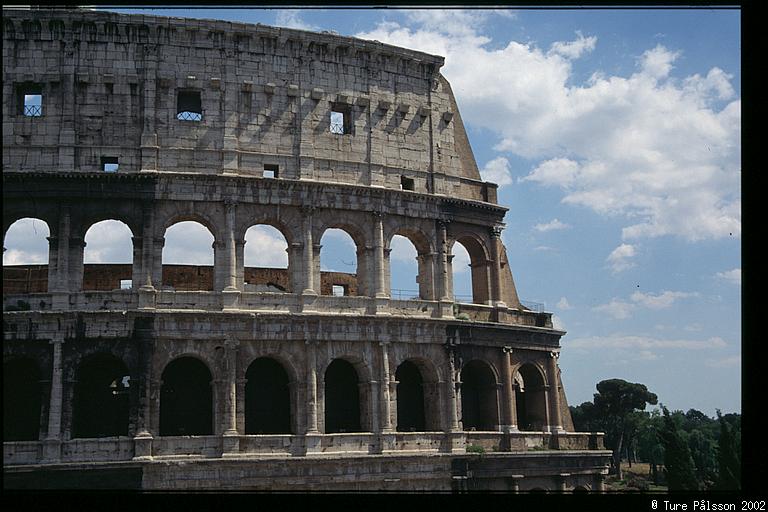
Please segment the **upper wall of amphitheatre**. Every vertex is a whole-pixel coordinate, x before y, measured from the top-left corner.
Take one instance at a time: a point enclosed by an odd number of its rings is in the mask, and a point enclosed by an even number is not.
[[[159,172],[264,176],[264,171],[277,169],[277,177],[390,188],[496,203],[496,185],[482,182],[449,83],[439,74],[444,58],[385,44],[332,34],[220,21],[133,15],[72,9],[34,11],[3,9],[3,101],[4,105],[3,154],[4,172],[104,173],[105,163],[117,162],[119,173]],[[42,97],[38,115],[24,114],[25,94],[31,92]],[[192,117],[180,119],[181,113],[192,111]]]

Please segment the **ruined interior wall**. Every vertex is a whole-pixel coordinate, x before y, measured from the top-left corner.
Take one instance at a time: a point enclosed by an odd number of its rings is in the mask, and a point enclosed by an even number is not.
[[[500,280],[501,288],[501,300],[506,303],[509,308],[520,308],[520,302],[507,256],[506,249],[502,243],[501,272]]]

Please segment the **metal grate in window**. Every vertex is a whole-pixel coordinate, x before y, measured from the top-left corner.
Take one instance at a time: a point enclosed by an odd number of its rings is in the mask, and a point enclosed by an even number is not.
[[[177,113],[177,119],[184,121],[201,121],[202,117],[202,114],[194,112],[186,111]]]

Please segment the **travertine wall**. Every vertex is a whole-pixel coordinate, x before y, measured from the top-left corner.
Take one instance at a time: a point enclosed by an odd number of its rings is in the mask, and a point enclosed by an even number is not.
[[[442,58],[379,43],[289,29],[206,20],[201,21],[145,16],[137,17],[104,12],[36,11],[4,11],[3,100],[16,122],[3,124],[4,169],[58,172],[102,172],[101,157],[118,157],[120,173],[145,171],[261,175],[265,165],[279,165],[279,177],[308,179],[399,188],[403,176],[414,180],[414,190],[496,201],[481,181],[450,87],[439,74]],[[177,97],[186,90],[200,95],[202,119],[198,121],[177,120]],[[26,117],[21,112],[19,92],[32,83],[42,88],[42,117]],[[340,135],[330,132],[330,116],[333,109],[347,114],[348,133]]]

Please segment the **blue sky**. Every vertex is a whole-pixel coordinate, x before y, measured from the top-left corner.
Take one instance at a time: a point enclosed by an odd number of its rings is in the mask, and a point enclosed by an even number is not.
[[[645,383],[671,409],[696,408],[706,413],[741,412],[741,126],[740,11],[715,9],[439,10],[351,9],[268,10],[119,9],[124,12],[216,19],[336,32],[442,55],[447,59],[442,71],[451,83],[481,172],[486,180],[499,183],[499,203],[509,208],[503,236],[520,297],[545,304],[568,334],[562,340],[561,368],[570,405],[591,400],[597,382],[610,377]],[[323,268],[350,272],[352,248],[345,235],[329,233],[323,240]],[[393,246],[393,288],[414,289],[415,252],[404,243]],[[269,232],[250,234],[276,250],[270,261],[253,256],[253,263],[282,265],[284,250]],[[467,271],[456,274],[457,294],[469,293]],[[109,248],[90,260],[108,261]],[[96,242],[85,250],[99,251]]]

